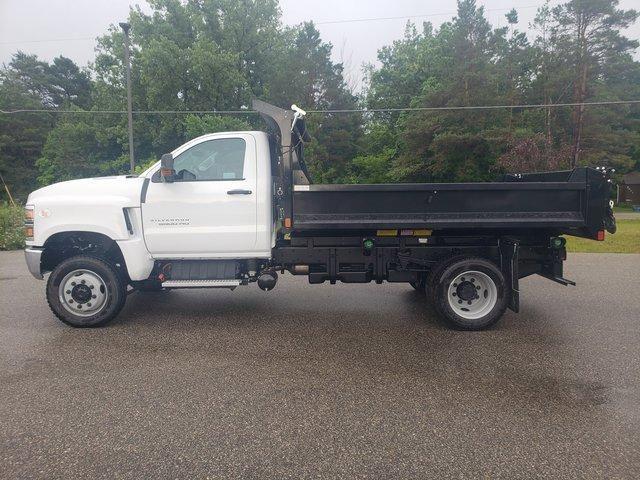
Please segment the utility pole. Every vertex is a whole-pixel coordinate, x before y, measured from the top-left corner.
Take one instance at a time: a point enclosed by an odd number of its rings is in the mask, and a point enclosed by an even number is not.
[[[133,143],[133,132],[132,101],[131,78],[130,42],[129,34],[130,24],[123,22],[118,24],[122,29],[124,33],[124,49],[126,68],[127,98],[128,122],[129,145],[131,174],[133,175],[135,171],[134,146]]]

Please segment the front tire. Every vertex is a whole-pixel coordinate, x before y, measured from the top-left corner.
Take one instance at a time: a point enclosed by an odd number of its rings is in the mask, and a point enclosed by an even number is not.
[[[503,316],[508,304],[509,288],[501,271],[494,263],[486,259],[471,257],[458,257],[451,260],[438,269],[438,277],[434,279],[434,289],[432,293],[436,310],[447,322],[456,328],[464,330],[482,330],[492,326]]]
[[[126,299],[126,283],[111,264],[100,258],[89,256],[75,256],[65,260],[55,267],[48,279],[46,291],[47,300],[51,309],[58,319],[68,325],[79,328],[103,326],[113,319],[123,307]]]

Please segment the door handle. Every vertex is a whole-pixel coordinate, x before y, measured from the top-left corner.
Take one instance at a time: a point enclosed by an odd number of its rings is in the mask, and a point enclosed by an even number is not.
[[[235,190],[231,190],[227,191],[227,194],[232,195],[249,195],[253,192],[251,190],[237,189],[233,189]]]

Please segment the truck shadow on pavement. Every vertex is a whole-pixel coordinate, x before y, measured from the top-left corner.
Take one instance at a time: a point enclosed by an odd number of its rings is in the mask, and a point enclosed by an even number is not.
[[[130,294],[124,311],[105,328],[134,324],[142,326],[149,325],[159,329],[164,325],[178,322],[186,328],[191,324],[209,323],[212,329],[224,324],[243,325],[266,325],[270,322],[280,323],[290,321],[298,325],[302,320],[322,324],[328,322],[334,326],[338,323],[350,323],[374,322],[382,325],[386,323],[395,324],[398,318],[397,312],[393,317],[373,308],[366,302],[354,301],[353,297],[337,295],[333,303],[324,303],[316,310],[310,303],[302,307],[300,302],[292,301],[285,296],[279,299],[277,294],[259,292],[255,295],[248,296],[227,291],[228,296],[213,295],[209,296],[200,292],[174,291],[135,293]],[[396,292],[395,300],[403,306],[402,319],[418,327],[443,331],[452,330],[439,316],[425,295],[411,289],[404,292]]]

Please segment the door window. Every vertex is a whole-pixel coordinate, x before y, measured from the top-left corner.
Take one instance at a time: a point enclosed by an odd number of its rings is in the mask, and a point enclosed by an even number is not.
[[[176,181],[213,181],[240,180],[244,179],[243,175],[246,146],[245,140],[241,138],[226,138],[205,141],[195,145],[179,155],[174,160],[174,168],[176,172]]]

